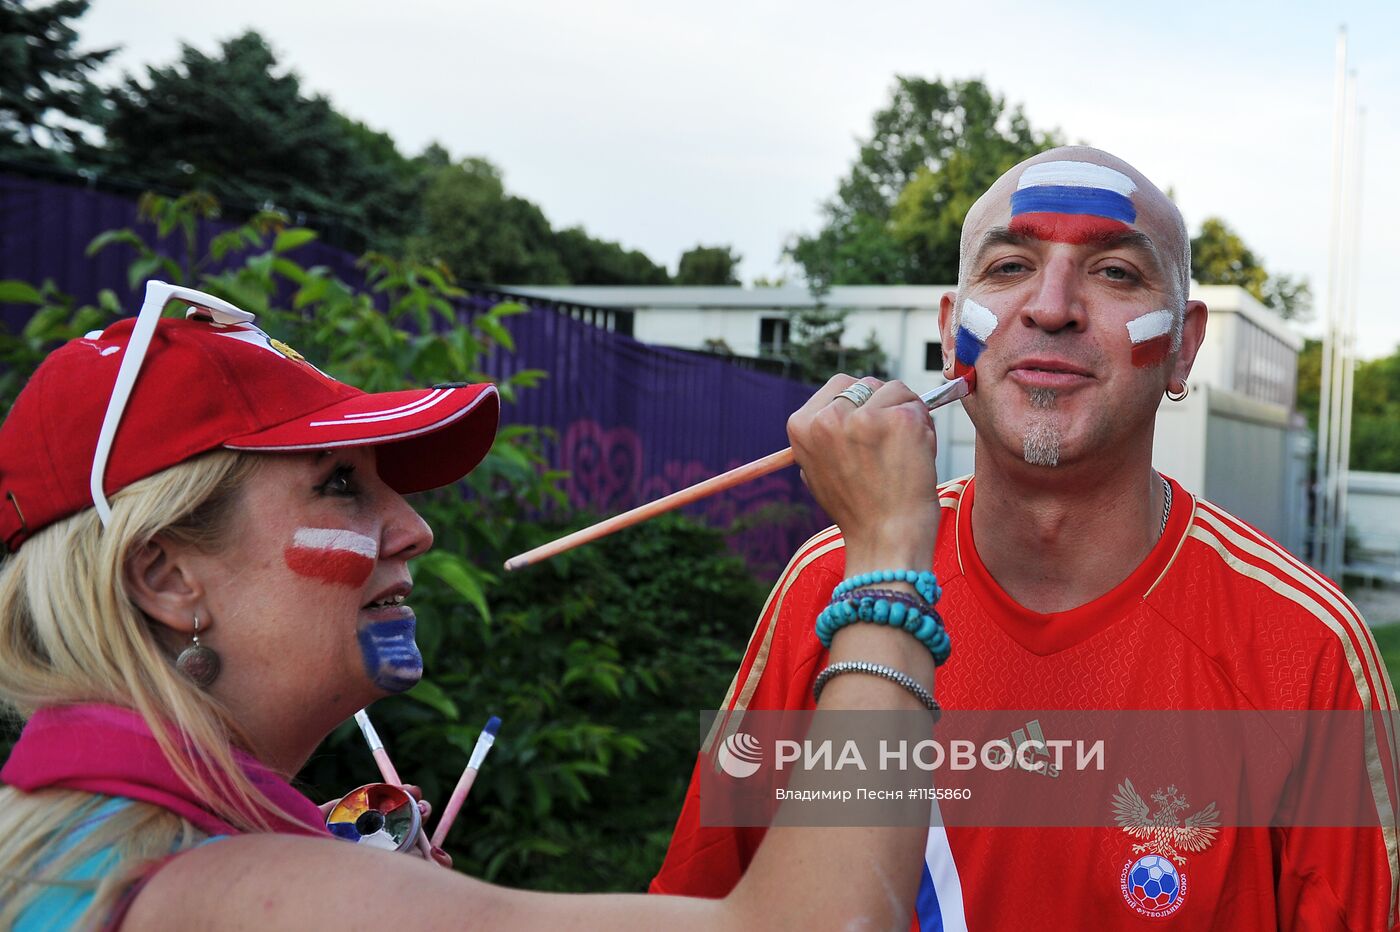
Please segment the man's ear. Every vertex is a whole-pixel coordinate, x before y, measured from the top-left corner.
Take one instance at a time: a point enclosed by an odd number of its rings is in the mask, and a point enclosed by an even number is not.
[[[948,367],[952,359],[955,345],[955,336],[953,329],[955,324],[953,313],[957,297],[957,291],[949,291],[943,293],[940,299],[938,323],[944,368]]]
[[[195,614],[200,614],[202,625],[207,625],[209,615],[203,608],[205,594],[189,563],[171,543],[159,535],[132,548],[127,557],[124,568],[124,580],[130,598],[151,620],[182,634],[193,634]]]
[[[1173,380],[1187,381],[1205,335],[1208,313],[1207,304],[1198,300],[1189,300],[1186,305],[1182,327],[1181,345],[1173,369]]]

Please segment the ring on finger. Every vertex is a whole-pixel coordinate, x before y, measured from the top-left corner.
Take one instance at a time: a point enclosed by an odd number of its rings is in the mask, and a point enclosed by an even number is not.
[[[867,402],[873,396],[874,392],[866,383],[856,382],[839,393],[835,398],[843,398],[851,402],[858,408]]]

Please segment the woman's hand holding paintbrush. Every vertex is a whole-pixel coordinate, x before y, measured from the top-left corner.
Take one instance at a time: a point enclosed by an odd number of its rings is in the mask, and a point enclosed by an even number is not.
[[[787,448],[588,527],[509,559],[505,563],[505,570],[513,571],[550,558],[584,544],[794,464],[793,449]],[[996,318],[990,311],[969,299],[964,302],[955,344],[956,352],[952,380],[920,396],[929,412],[970,394],[975,388],[975,364],[996,324]]]

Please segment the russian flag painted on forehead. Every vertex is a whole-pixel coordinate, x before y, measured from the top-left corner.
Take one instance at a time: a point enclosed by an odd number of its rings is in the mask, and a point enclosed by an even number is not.
[[[1031,165],[1023,171],[1011,199],[1012,219],[1009,228],[1014,233],[1054,242],[1082,243],[1129,230],[1136,217],[1136,210],[1131,197],[1137,186],[1127,175],[1106,166],[1078,161],[1053,161]]]

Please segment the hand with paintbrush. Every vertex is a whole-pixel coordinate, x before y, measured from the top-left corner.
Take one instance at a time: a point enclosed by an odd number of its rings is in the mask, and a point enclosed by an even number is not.
[[[795,463],[794,450],[789,447],[620,514],[508,559],[503,566],[508,571],[519,570],[644,521],[777,471]],[[920,396],[930,413],[973,392],[976,382],[975,365],[997,323],[996,317],[986,308],[971,300],[965,300],[956,338],[952,380]],[[860,404],[860,392],[849,400]]]

